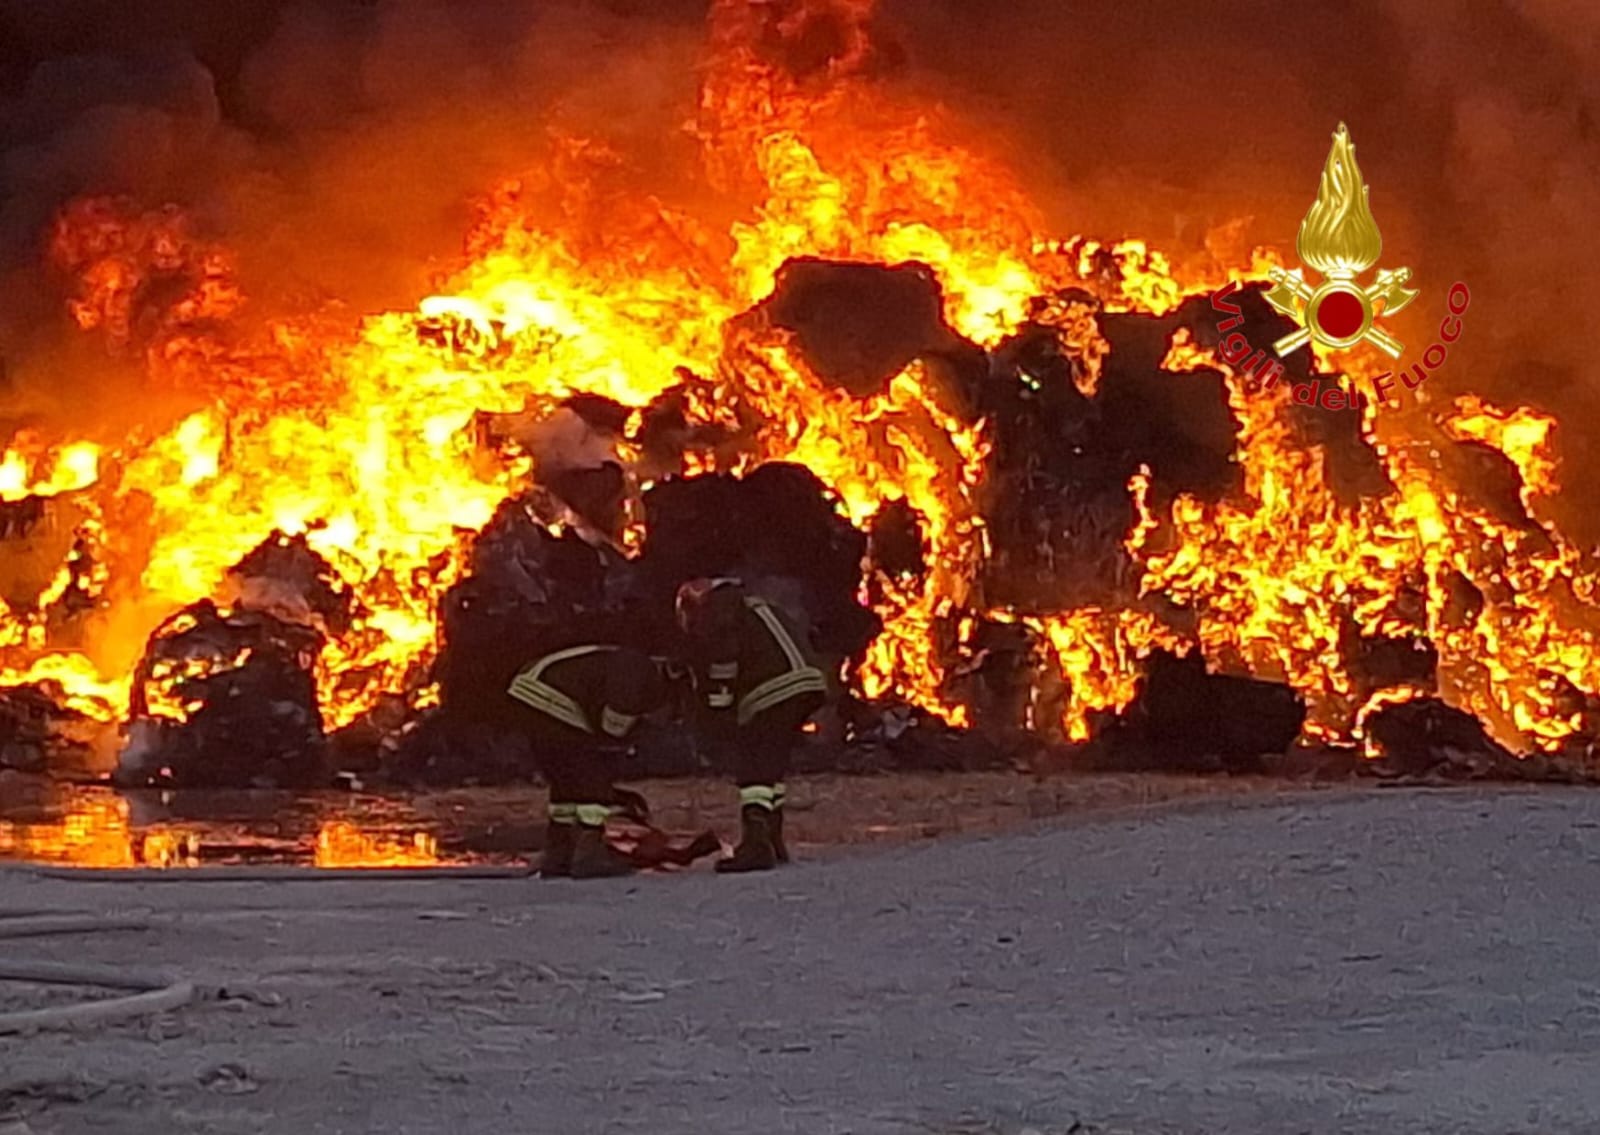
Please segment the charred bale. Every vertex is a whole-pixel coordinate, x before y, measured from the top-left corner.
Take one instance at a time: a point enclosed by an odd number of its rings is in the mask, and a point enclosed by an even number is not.
[[[790,259],[778,271],[772,295],[755,310],[773,326],[792,332],[801,357],[813,373],[861,398],[883,392],[895,376],[917,358],[935,354],[960,369],[981,366],[982,350],[964,339],[945,323],[943,290],[930,267],[914,262],[894,266],[805,258]]]
[[[336,637],[347,633],[358,610],[358,599],[328,561],[310,547],[305,534],[290,536],[276,531],[227,571],[223,600],[241,608],[272,613],[288,622],[316,626]]]
[[[472,544],[466,575],[444,593],[439,604],[440,648],[431,672],[440,692],[438,705],[411,722],[392,743],[393,755],[384,763],[384,775],[398,783],[494,783],[529,778],[535,770],[515,705],[506,692],[516,672],[541,655],[589,642],[624,641],[633,635],[637,620],[630,610],[632,568],[613,547],[588,543],[570,529],[557,537],[535,520],[525,497],[507,499]]]
[[[979,619],[973,629],[968,647],[968,658],[950,669],[945,692],[955,697],[971,711],[973,727],[1015,737],[1027,731],[1036,663],[1034,636],[1024,624]]]
[[[1440,455],[1445,468],[1458,483],[1470,488],[1474,504],[1486,508],[1495,518],[1508,525],[1525,530],[1534,528],[1535,524],[1527,512],[1522,498],[1523,484],[1521,472],[1514,462],[1500,450],[1486,443],[1470,440],[1457,440]]]
[[[1277,383],[1289,391],[1288,419],[1299,444],[1323,446],[1327,483],[1342,502],[1351,505],[1364,498],[1385,496],[1395,489],[1380,458],[1361,432],[1362,415],[1354,410],[1329,411],[1316,404],[1322,392],[1334,386],[1349,390],[1349,383],[1337,375],[1312,374],[1312,353],[1303,349],[1275,359],[1285,368]],[[1269,350],[1278,339],[1296,330],[1296,325],[1265,302],[1266,283],[1256,283],[1239,289],[1229,298],[1245,321],[1237,329],[1256,349]],[[1209,297],[1199,296],[1186,301],[1176,312],[1181,323],[1190,328],[1197,344],[1215,350],[1222,338],[1218,325],[1224,317],[1213,308]],[[1252,390],[1252,396],[1268,396],[1266,391]]]
[[[70,763],[82,764],[88,755],[88,744],[73,735],[87,723],[86,716],[62,703],[61,690],[43,682],[0,688],[0,768],[29,773],[38,773]]]
[[[440,686],[441,708],[471,716],[502,708],[510,678],[533,658],[588,641],[608,641],[623,630],[608,584],[608,574],[624,570],[621,556],[609,547],[590,545],[569,530],[557,537],[534,520],[521,497],[505,501],[473,544],[465,577],[446,592],[440,603],[441,651],[433,673]]]
[[[1507,749],[1492,739],[1478,719],[1433,697],[1423,697],[1384,706],[1369,717],[1366,731],[1381,753],[1381,770],[1393,776],[1422,777],[1450,780],[1497,779],[1523,779],[1523,764]]]
[[[1176,318],[1127,313],[1102,315],[1099,325],[1112,350],[1106,358],[1097,399],[1100,410],[1100,444],[1113,451],[1127,453],[1135,468],[1147,464],[1160,500],[1183,492],[1207,501],[1219,500],[1242,485],[1240,469],[1232,460],[1239,424],[1229,405],[1226,385],[1219,371],[1201,370],[1190,373],[1171,373],[1160,368],[1178,325]]]
[[[1137,455],[1120,447],[1117,438],[1102,429],[1101,406],[1076,387],[1082,365],[1066,340],[1067,330],[1033,323],[998,348],[994,375],[986,385],[982,408],[996,434],[984,490],[984,509],[992,547],[985,578],[985,591],[995,602],[1022,607],[1058,607],[1114,601],[1138,575],[1123,540],[1136,515],[1126,485],[1139,464]]]
[[[1182,659],[1162,650],[1152,655],[1138,695],[1117,717],[1103,740],[1098,760],[1109,767],[1130,771],[1158,770],[1252,772],[1267,768],[1268,758],[1282,757],[1299,735],[1307,714],[1304,700],[1287,685],[1250,678],[1208,673],[1198,652]]]
[[[1354,680],[1354,695],[1357,702],[1364,702],[1374,693],[1380,690],[1404,686],[1431,691],[1436,688],[1439,657],[1437,649],[1429,638],[1419,633],[1390,635],[1362,633],[1353,619],[1345,618],[1340,627],[1340,655]]]
[[[489,716],[474,716],[456,709],[440,709],[408,723],[395,741],[392,754],[382,769],[383,777],[391,783],[430,787],[488,785],[531,782],[537,775],[538,767],[527,731],[518,728],[506,713],[511,705],[502,688]]]
[[[645,493],[646,538],[639,563],[643,603],[654,615],[661,638],[670,640],[673,599],[680,584],[696,577],[725,575],[742,577],[754,591],[774,599],[811,628],[817,650],[843,658],[861,653],[880,629],[877,617],[858,600],[867,537],[841,513],[830,491],[807,467],[787,463],[770,463],[741,478],[726,474],[667,479]]]

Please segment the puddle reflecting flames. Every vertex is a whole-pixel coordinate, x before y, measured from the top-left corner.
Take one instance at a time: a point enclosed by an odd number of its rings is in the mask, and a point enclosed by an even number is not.
[[[301,797],[290,810],[262,809],[260,802],[166,796],[130,799],[105,789],[36,785],[29,799],[0,799],[0,859],[89,868],[196,868],[207,864],[288,863],[330,869],[437,866],[453,861],[441,854],[438,836],[418,817],[395,816],[405,810],[389,801],[376,804],[334,803]]]

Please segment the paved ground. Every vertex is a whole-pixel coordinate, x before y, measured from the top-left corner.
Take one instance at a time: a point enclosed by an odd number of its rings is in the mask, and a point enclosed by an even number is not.
[[[1372,791],[1264,803],[1240,800],[1055,822],[1047,829],[839,854],[768,876],[731,879],[700,874],[596,884],[501,882],[81,884],[0,871],[0,909],[151,910],[166,924],[150,933],[0,941],[3,955],[163,965],[230,993],[152,1023],[0,1042],[0,1103],[40,1133],[606,1132],[713,1135],[1071,1131],[1317,1135],[1547,1135],[1600,1131],[1600,793],[1561,791],[1483,793]]]

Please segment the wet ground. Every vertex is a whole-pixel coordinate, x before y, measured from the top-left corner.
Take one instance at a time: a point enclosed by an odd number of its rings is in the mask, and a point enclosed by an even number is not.
[[[952,814],[967,824],[1058,808],[1080,814],[889,847],[818,848],[795,866],[760,876],[685,875],[586,882],[301,873],[297,880],[166,883],[200,873],[63,879],[0,869],[0,909],[142,919],[144,928],[0,940],[0,956],[163,971],[201,991],[194,1002],[157,1018],[0,1041],[0,1132],[15,1120],[37,1135],[331,1135],[606,1131],[610,1135],[1376,1135],[1589,1135],[1600,1130],[1600,919],[1594,901],[1600,857],[1600,793],[1568,789],[1282,792],[1211,781],[1166,806],[1116,807],[1164,781],[943,782],[880,778],[808,786],[810,835],[902,841],[918,833],[829,827],[898,801],[903,816]],[[409,805],[454,809],[447,795]]]
[[[11,775],[0,779],[0,859],[103,868],[289,864],[334,868],[521,863],[540,849],[545,796],[539,787],[471,789],[386,796],[341,793],[119,791],[106,786],[70,784]],[[800,850],[869,843],[898,843],[959,833],[1003,830],[1024,821],[1083,810],[1129,807],[1179,798],[1250,795],[1284,790],[1284,782],[1264,778],[1128,775],[1065,775],[1038,779],[1010,772],[803,777],[791,781],[791,840]],[[722,781],[674,780],[635,784],[651,802],[658,827],[687,835],[709,828],[730,839],[738,829],[734,791]]]

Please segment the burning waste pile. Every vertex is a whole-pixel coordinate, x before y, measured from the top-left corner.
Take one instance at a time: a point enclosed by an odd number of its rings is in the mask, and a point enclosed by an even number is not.
[[[529,774],[527,743],[506,721],[508,679],[532,658],[576,642],[621,637],[673,653],[672,595],[685,579],[733,574],[805,627],[838,682],[800,767],[956,767],[1064,762],[1090,768],[1264,769],[1312,765],[1440,776],[1586,776],[1600,731],[1598,565],[1552,519],[1560,498],[1552,417],[1441,391],[1469,368],[1430,380],[1426,404],[1333,413],[1293,398],[1299,385],[1371,387],[1382,361],[1357,351],[1292,351],[1274,389],[1260,389],[1224,347],[1209,296],[1222,284],[1264,279],[1283,259],[1265,247],[1240,264],[1171,262],[1140,241],[1051,240],[1020,179],[947,114],[882,86],[870,0],[717,1],[712,9],[694,132],[705,192],[723,203],[703,216],[637,188],[625,154],[552,125],[532,172],[489,189],[458,266],[414,307],[353,319],[339,307],[252,312],[235,251],[177,206],[88,196],[57,209],[45,244],[70,336],[137,372],[152,412],[103,436],[18,410],[0,464],[0,765],[31,770],[99,766],[129,785],[328,784],[336,773],[406,782],[494,781]],[[1276,343],[1297,328],[1249,281],[1232,293],[1248,343]],[[664,721],[641,755],[641,772],[694,769],[685,738]],[[23,354],[9,361],[22,378],[47,365]]]

